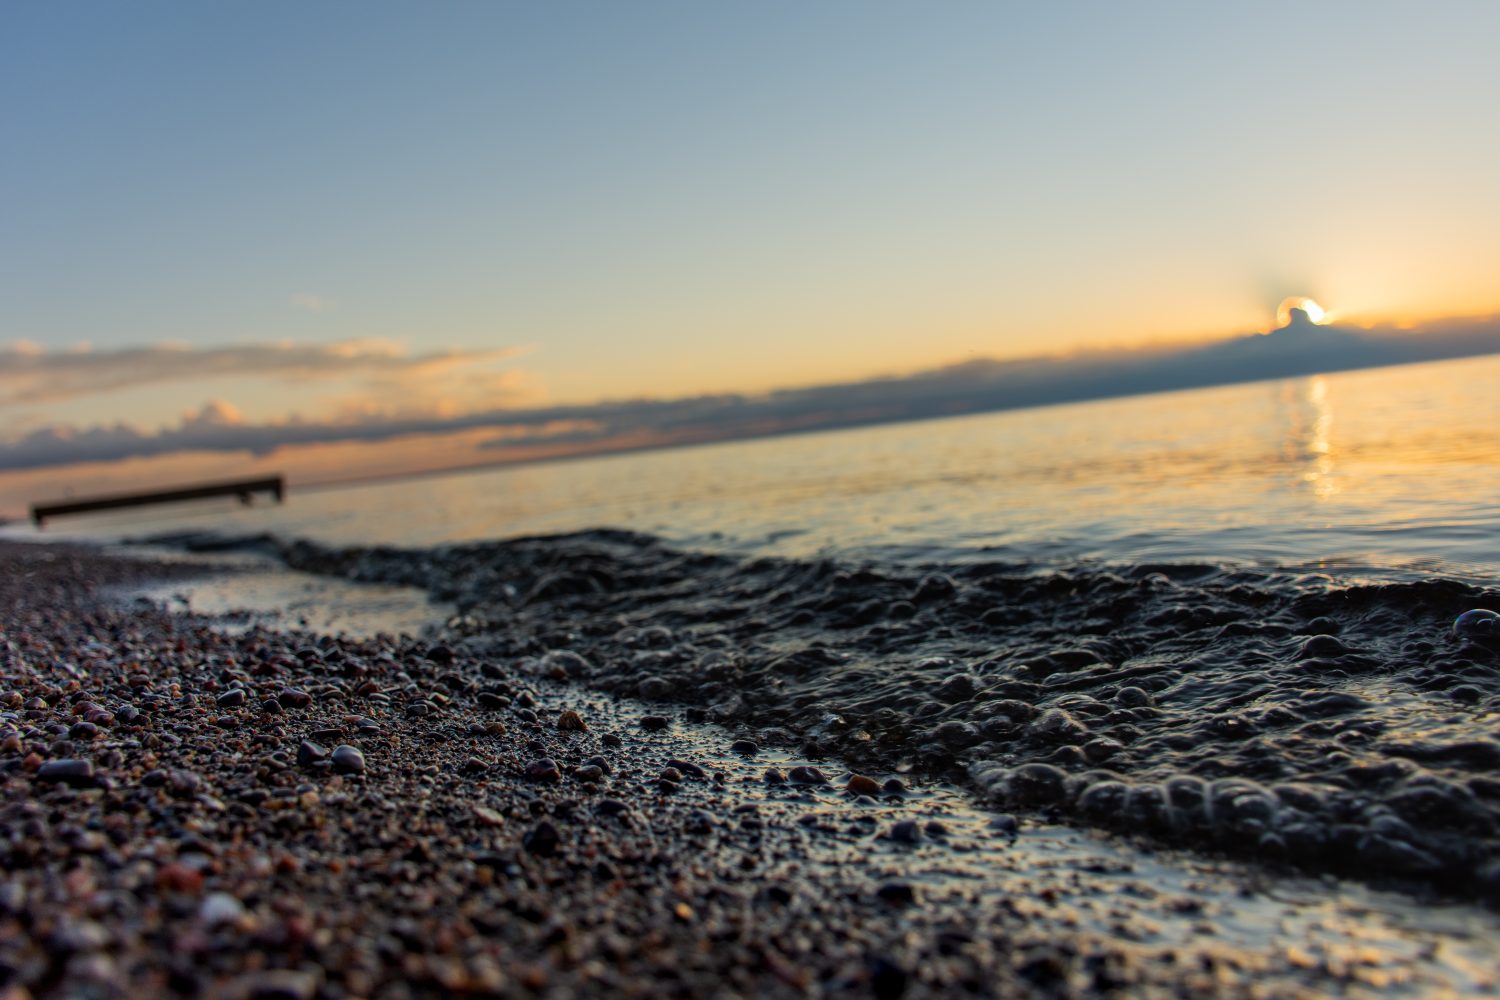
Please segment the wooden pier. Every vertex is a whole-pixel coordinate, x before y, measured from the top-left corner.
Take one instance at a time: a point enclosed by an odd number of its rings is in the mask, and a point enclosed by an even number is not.
[[[231,481],[165,490],[103,496],[78,500],[71,499],[32,505],[31,518],[38,528],[42,527],[46,519],[58,516],[145,505],[203,499],[221,496],[237,496],[243,504],[250,504],[256,493],[270,493],[277,502],[283,502],[285,495],[284,478],[278,475],[274,477]]]

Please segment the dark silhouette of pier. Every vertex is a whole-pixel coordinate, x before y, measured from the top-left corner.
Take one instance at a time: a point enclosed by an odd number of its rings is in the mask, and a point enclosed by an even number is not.
[[[243,504],[250,504],[257,493],[270,493],[277,502],[283,502],[285,495],[284,477],[279,476],[205,484],[188,487],[40,503],[32,506],[31,515],[34,524],[41,529],[46,519],[59,516],[128,507],[203,499],[221,496],[237,496]]]

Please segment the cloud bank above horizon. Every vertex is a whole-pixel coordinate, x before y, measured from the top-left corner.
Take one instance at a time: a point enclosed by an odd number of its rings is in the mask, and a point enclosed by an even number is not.
[[[169,346],[102,351],[46,352],[23,345],[0,351],[0,406],[41,401],[73,401],[130,387],[200,382],[219,375],[255,375],[291,386],[354,377],[387,393],[384,405],[348,406],[320,417],[287,416],[249,421],[231,399],[211,398],[169,425],[147,430],[122,421],[82,424],[55,420],[0,439],[0,473],[196,454],[241,454],[259,459],[316,446],[387,443],[403,439],[463,436],[465,444],[438,464],[473,465],[530,457],[718,440],[1026,406],[1500,351],[1500,317],[1435,321],[1416,331],[1311,325],[1302,321],[1272,332],[1195,345],[1088,351],[1066,356],[974,360],[918,373],[754,394],[731,393],[662,399],[645,398],[574,405],[524,405],[524,373],[490,368],[524,353],[516,349],[407,353],[385,341],[351,341],[321,345],[282,343],[198,350]],[[431,389],[466,386],[468,405],[456,412],[450,400],[428,400]],[[358,475],[361,469],[324,468],[324,481]]]

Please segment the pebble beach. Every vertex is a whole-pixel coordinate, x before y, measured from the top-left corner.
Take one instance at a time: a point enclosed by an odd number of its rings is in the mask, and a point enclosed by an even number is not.
[[[1476,906],[1407,897],[1203,856],[1178,856],[1049,824],[1033,810],[996,811],[919,768],[846,767],[840,756],[701,721],[701,715],[580,684],[565,662],[500,655],[492,621],[481,644],[441,635],[327,635],[290,625],[226,624],[168,603],[131,598],[132,588],[201,578],[210,568],[70,545],[0,544],[0,996],[299,998],[441,996],[1182,996],[1465,995],[1496,990],[1495,920]]]

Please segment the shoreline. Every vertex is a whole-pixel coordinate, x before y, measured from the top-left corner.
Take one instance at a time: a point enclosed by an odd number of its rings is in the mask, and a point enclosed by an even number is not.
[[[5,784],[2,987],[32,995],[372,996],[481,995],[879,996],[1313,995],[1466,992],[1497,988],[1500,964],[1486,945],[1500,932],[1495,916],[1468,906],[1433,906],[1352,886],[1272,877],[1257,868],[1159,852],[974,807],[958,791],[895,772],[867,772],[875,787],[855,782],[832,755],[809,758],[768,745],[751,756],[733,751],[740,734],[524,669],[521,658],[476,653],[460,642],[323,636],[253,623],[227,633],[210,618],[146,603],[122,606],[105,591],[203,571],[78,548],[0,543],[4,645],[0,772]],[[828,781],[767,783],[766,770],[806,778],[817,768]]]

